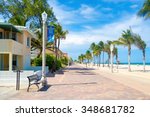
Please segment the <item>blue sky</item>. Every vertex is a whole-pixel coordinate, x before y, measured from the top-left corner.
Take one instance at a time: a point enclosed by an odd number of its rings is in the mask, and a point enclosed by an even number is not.
[[[108,40],[116,40],[120,37],[123,30],[125,30],[131,26],[133,32],[140,34],[142,38],[146,42],[148,47],[146,50],[147,62],[150,62],[150,49],[150,20],[144,20],[143,18],[137,17],[137,13],[140,8],[142,7],[144,0],[52,0],[49,2],[53,9],[55,14],[59,22],[63,25],[64,29],[68,30],[69,34],[67,35],[67,39],[62,41],[61,44],[61,48],[64,52],[68,52],[70,56],[74,59],[77,59],[78,55],[82,53],[84,54],[89,48],[90,44],[93,42],[97,43],[101,40],[105,42]],[[132,52],[131,61],[134,62],[142,62],[142,54],[140,50],[133,46],[132,48]],[[127,62],[127,48],[125,47],[120,47],[119,45],[119,58],[121,62]]]
[[[63,28],[69,31],[69,33],[66,40],[62,40],[61,43],[61,49],[65,52],[69,53],[69,54],[73,59],[77,59],[78,55],[82,53],[84,54],[89,48],[91,43],[93,42],[97,43],[102,40],[102,41],[106,42],[108,40],[117,40],[121,35],[122,31],[128,29],[131,25],[133,33],[134,32],[140,34],[142,38],[147,44],[146,54],[146,58],[147,62],[150,62],[150,19],[148,20],[144,20],[143,18],[137,17],[137,13],[142,6],[144,1],[145,0],[48,0],[51,7],[53,7],[54,12],[57,18],[59,23],[63,25]],[[142,54],[140,50],[133,46],[132,49],[131,62],[142,62]],[[120,47],[119,45],[119,60],[122,62],[127,62],[127,48],[125,47]]]

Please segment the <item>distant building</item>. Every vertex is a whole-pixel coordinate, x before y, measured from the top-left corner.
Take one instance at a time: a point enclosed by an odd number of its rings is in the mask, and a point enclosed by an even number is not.
[[[20,26],[15,26],[9,23],[0,23],[0,71],[11,71],[17,69],[27,70],[30,69],[30,62],[31,56],[30,52],[31,48],[31,39],[35,37],[34,36],[26,27]]]

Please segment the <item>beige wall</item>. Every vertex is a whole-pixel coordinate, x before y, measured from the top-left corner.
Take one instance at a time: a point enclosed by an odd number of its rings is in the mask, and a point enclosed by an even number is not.
[[[26,69],[30,68],[30,63],[31,55],[30,51],[31,45],[31,41],[32,35],[26,30],[22,30],[22,33],[17,33],[17,41],[16,41],[9,39],[0,39],[0,53],[8,53],[12,55],[17,55],[18,59],[18,67],[21,69]],[[30,40],[30,45],[28,48],[27,44],[27,40],[28,36]],[[4,33],[5,33],[9,31],[6,31],[4,32],[4,30],[0,29],[1,32],[3,32],[3,37],[4,35]],[[12,63],[9,60],[9,56],[8,59],[5,60],[10,62],[7,63]],[[10,30],[9,32],[10,33]]]
[[[19,55],[23,55],[23,50],[24,52],[23,45],[17,42],[10,39],[0,39],[0,52],[9,52],[13,54]]]

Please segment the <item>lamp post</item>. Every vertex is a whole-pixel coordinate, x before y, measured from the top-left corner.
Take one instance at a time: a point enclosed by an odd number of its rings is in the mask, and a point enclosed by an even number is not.
[[[42,14],[43,28],[43,39],[42,37],[43,41],[42,52],[42,77],[43,85],[42,83],[43,86],[47,85],[47,80],[45,74],[45,59],[46,61],[45,54],[45,50],[46,40],[45,42],[46,36],[46,23],[47,17],[47,13],[44,11]]]
[[[113,53],[114,45],[112,44],[110,45],[111,55],[111,71],[113,74]]]

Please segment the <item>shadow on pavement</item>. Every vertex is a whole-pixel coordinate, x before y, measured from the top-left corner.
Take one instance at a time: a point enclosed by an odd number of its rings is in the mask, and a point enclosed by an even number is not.
[[[46,91],[53,85],[47,85],[45,86],[40,88],[38,91]]]
[[[66,86],[71,85],[69,86],[74,85],[84,85],[97,84],[97,82],[91,82],[87,83],[76,83],[64,84],[53,84],[50,86],[65,86],[68,85]]]
[[[133,70],[130,72],[144,72],[143,70]],[[146,72],[150,72],[150,70],[145,70],[145,72]]]
[[[82,71],[76,71],[76,74],[73,75],[76,75],[78,74],[83,75],[97,75],[95,73]]]
[[[72,67],[74,68],[69,68],[69,70],[80,70],[78,71],[85,70],[95,70],[92,68],[84,68]]]
[[[46,77],[55,77],[55,73],[48,72],[46,75]]]

